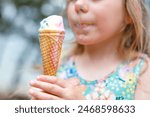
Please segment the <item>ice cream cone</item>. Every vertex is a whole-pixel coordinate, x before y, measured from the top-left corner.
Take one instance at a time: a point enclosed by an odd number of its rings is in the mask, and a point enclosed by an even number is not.
[[[64,31],[47,30],[44,30],[40,31],[40,46],[42,57],[42,61],[43,65],[44,75],[46,75],[55,76],[58,68],[60,56],[61,55],[62,45],[64,37]]]
[[[44,74],[45,75],[55,76],[58,68],[60,58],[62,47],[62,45],[64,38],[65,31],[63,23],[63,18],[61,16],[53,15],[44,19],[40,22],[40,26],[41,25],[39,30],[40,36],[40,45],[42,57],[43,68]]]

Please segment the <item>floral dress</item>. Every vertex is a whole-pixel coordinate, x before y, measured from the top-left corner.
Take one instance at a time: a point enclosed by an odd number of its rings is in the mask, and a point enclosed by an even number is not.
[[[65,79],[76,77],[77,78],[80,80],[80,84],[83,84],[87,86],[87,88],[85,92],[84,93],[84,97],[85,95],[86,99],[104,100],[132,100],[134,99],[134,95],[137,82],[139,76],[143,65],[144,63],[144,58],[142,57],[141,56],[136,64],[135,63],[134,65],[132,61],[125,62],[119,65],[116,70],[109,74],[105,79],[101,80],[102,79],[91,81],[87,81],[78,74],[74,61],[70,60],[68,61],[64,64],[62,64],[57,73],[57,77]]]

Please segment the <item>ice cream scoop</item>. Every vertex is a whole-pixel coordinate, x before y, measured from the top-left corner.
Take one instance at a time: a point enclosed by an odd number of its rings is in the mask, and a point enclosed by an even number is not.
[[[40,32],[42,30],[52,30],[61,31],[65,31],[64,29],[63,18],[61,16],[55,15],[51,15],[53,16],[50,16],[44,19],[40,22],[40,30],[39,28]]]

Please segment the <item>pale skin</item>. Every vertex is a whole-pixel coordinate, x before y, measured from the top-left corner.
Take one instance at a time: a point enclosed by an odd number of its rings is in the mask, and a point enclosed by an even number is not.
[[[44,76],[38,76],[37,80],[29,82],[31,83],[29,84],[33,87],[41,89],[42,90],[36,90],[32,88],[29,91],[29,92],[32,97],[32,99],[43,100],[65,100],[63,99],[68,100],[78,100],[85,99],[82,93],[85,91],[86,87],[83,85],[79,85],[79,80],[75,78],[74,78],[67,80],[59,79],[53,76],[49,77],[51,76],[46,76],[42,75]]]
[[[84,45],[84,51],[82,55],[74,56],[75,60],[77,69],[79,74],[83,74],[81,76],[87,80],[90,81],[97,79],[102,78],[111,72],[116,69],[116,67],[123,61],[117,54],[116,47],[117,49],[118,41],[122,38],[121,33],[123,26],[129,23],[125,15],[124,0],[69,0],[67,11],[69,23],[75,35],[77,42]],[[47,99],[53,100],[66,99],[70,99],[74,100],[78,99],[80,100],[85,99],[82,93],[86,90],[86,86],[80,84],[78,79],[74,78],[66,80],[61,79],[53,76],[45,76],[43,75],[38,77],[35,81],[30,81],[31,88],[29,92],[33,100],[34,99],[38,99],[42,100]],[[140,77],[138,81],[137,87],[135,93],[135,99],[150,99],[150,84],[149,86],[150,80],[150,67]],[[41,90],[37,90],[33,89],[35,87]],[[148,64],[150,64],[150,60],[148,58]]]
[[[135,100],[150,100],[150,84],[149,86],[150,82],[150,68],[148,68],[144,73],[144,74],[141,75],[138,80],[137,86],[135,92]],[[147,60],[148,66],[149,67],[150,65],[150,59]],[[144,68],[146,65],[142,68],[144,69]]]

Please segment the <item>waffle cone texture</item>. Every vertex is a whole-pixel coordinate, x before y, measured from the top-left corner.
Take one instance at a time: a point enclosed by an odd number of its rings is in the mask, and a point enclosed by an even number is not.
[[[41,51],[42,59],[44,74],[45,75],[55,76],[58,68],[61,52],[62,48],[62,44],[64,39],[64,32],[62,32],[51,30],[44,30],[40,31],[40,47]]]

